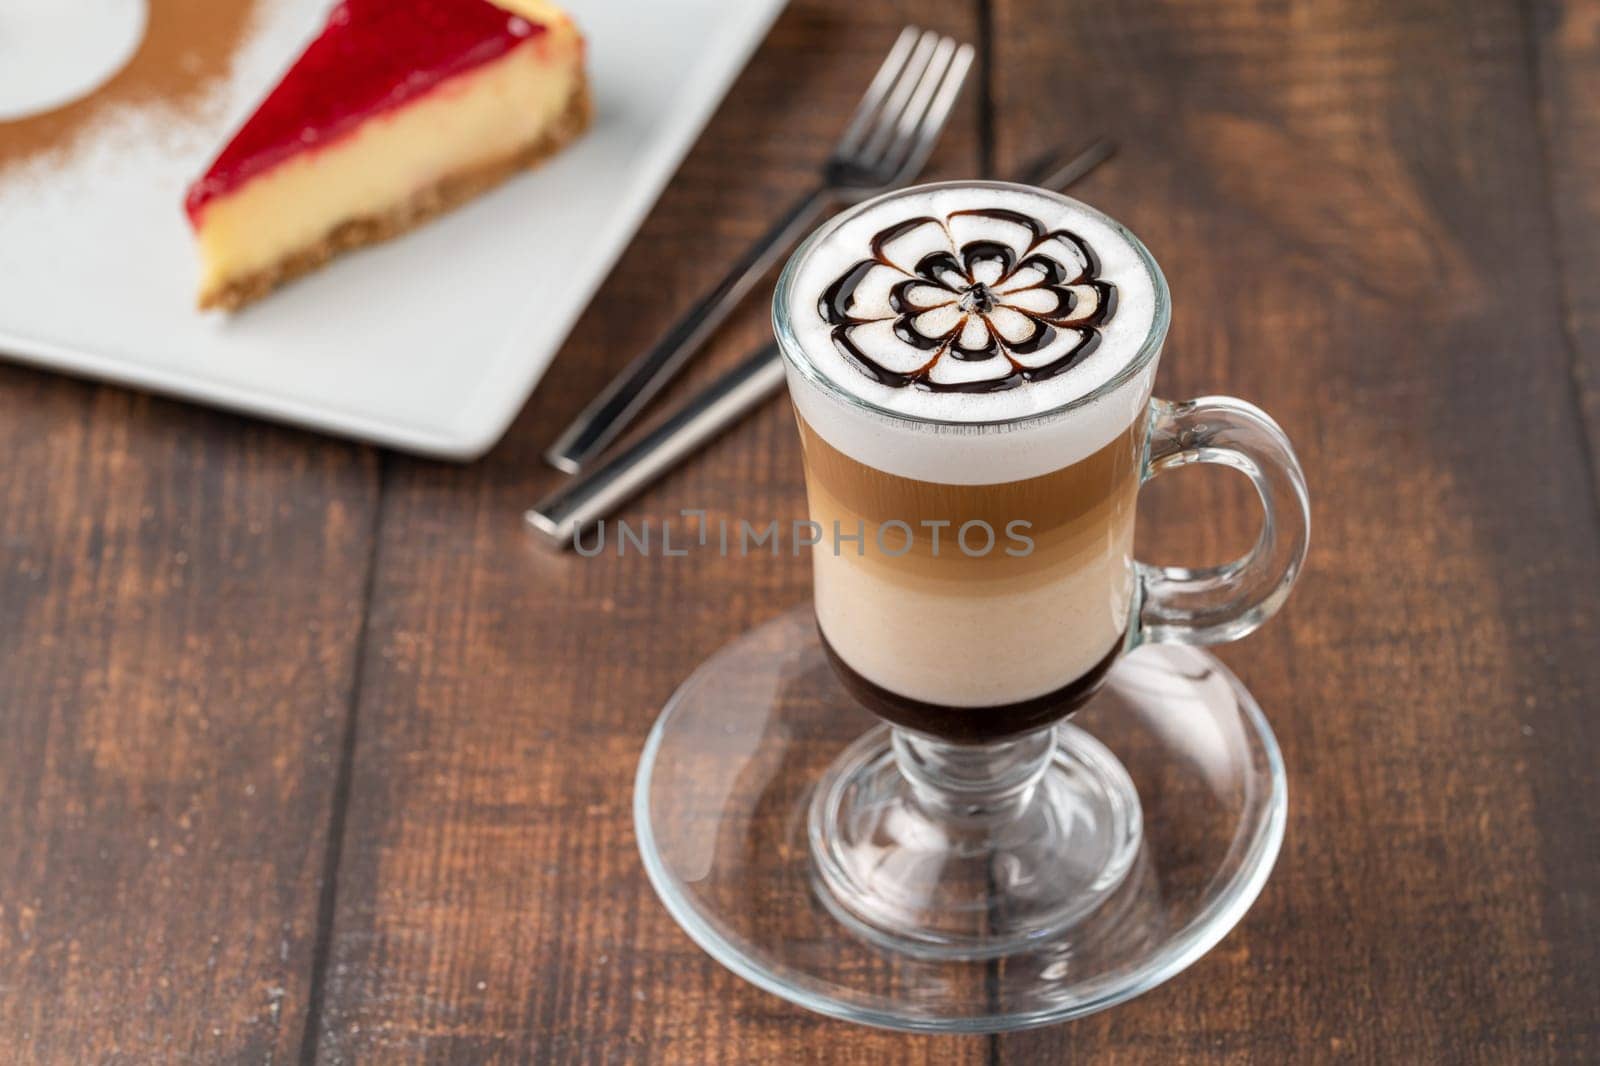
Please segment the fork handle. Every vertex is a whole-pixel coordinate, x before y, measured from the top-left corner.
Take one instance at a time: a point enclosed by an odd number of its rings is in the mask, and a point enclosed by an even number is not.
[[[785,369],[774,341],[729,370],[632,443],[563,484],[525,514],[525,524],[549,546],[562,549],[571,544],[578,531],[606,518],[618,507],[782,389]]]
[[[653,346],[637,357],[593,399],[545,453],[547,461],[562,471],[574,472],[617,437],[719,327],[757,281],[761,279],[834,202],[833,192],[823,183],[797,200],[782,217],[742,255],[722,280],[675,323]]]

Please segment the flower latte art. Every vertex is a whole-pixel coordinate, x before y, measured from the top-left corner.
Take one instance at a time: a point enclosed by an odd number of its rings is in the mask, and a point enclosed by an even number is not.
[[[816,310],[832,328],[832,343],[851,365],[882,385],[952,392],[996,392],[1051,378],[1075,366],[1098,346],[1101,328],[1114,314],[1117,290],[1099,277],[1099,261],[1084,239],[1065,229],[1052,229],[1025,212],[1003,208],[979,208],[905,219],[879,231],[870,240],[870,256],[853,264],[825,288]]]
[[[917,480],[949,484],[989,484],[1037,477],[1089,456],[1116,438],[1140,415],[1165,323],[1165,291],[1154,262],[1133,233],[1086,204],[1042,190],[993,182],[951,182],[896,191],[845,210],[807,239],[784,270],[774,297],[774,329],[784,354],[797,413],[832,446],[866,464]]]

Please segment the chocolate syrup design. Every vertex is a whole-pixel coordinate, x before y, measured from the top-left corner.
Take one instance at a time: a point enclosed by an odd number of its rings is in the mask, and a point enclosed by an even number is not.
[[[1097,279],[1099,264],[1088,244],[1067,230],[1051,230],[1029,215],[1003,208],[955,211],[942,219],[926,216],[904,220],[877,232],[871,243],[871,258],[860,260],[829,285],[819,299],[818,312],[831,327],[834,344],[847,360],[872,379],[892,387],[914,386],[934,391],[995,392],[1054,377],[1074,366],[1099,345],[1099,329],[1115,312],[1115,287]]]

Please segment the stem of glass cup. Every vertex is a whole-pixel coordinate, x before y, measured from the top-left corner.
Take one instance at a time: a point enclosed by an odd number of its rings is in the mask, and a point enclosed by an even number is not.
[[[1017,736],[978,744],[958,744],[893,726],[892,745],[896,763],[925,811],[932,816],[974,824],[1006,821],[1021,812],[1027,805],[1040,778],[1048,768],[1055,746],[1054,725]]]

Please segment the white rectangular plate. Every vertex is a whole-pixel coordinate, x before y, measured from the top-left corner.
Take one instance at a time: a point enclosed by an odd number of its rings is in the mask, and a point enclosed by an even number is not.
[[[586,137],[538,169],[403,238],[346,257],[235,316],[194,309],[196,262],[180,203],[185,187],[321,24],[331,0],[279,0],[269,4],[205,115],[182,129],[145,130],[138,115],[126,115],[62,160],[0,176],[0,354],[38,365],[139,387],[442,458],[475,459],[502,435],[710,115],[786,0],[576,0],[566,4],[587,37],[597,117]]]

